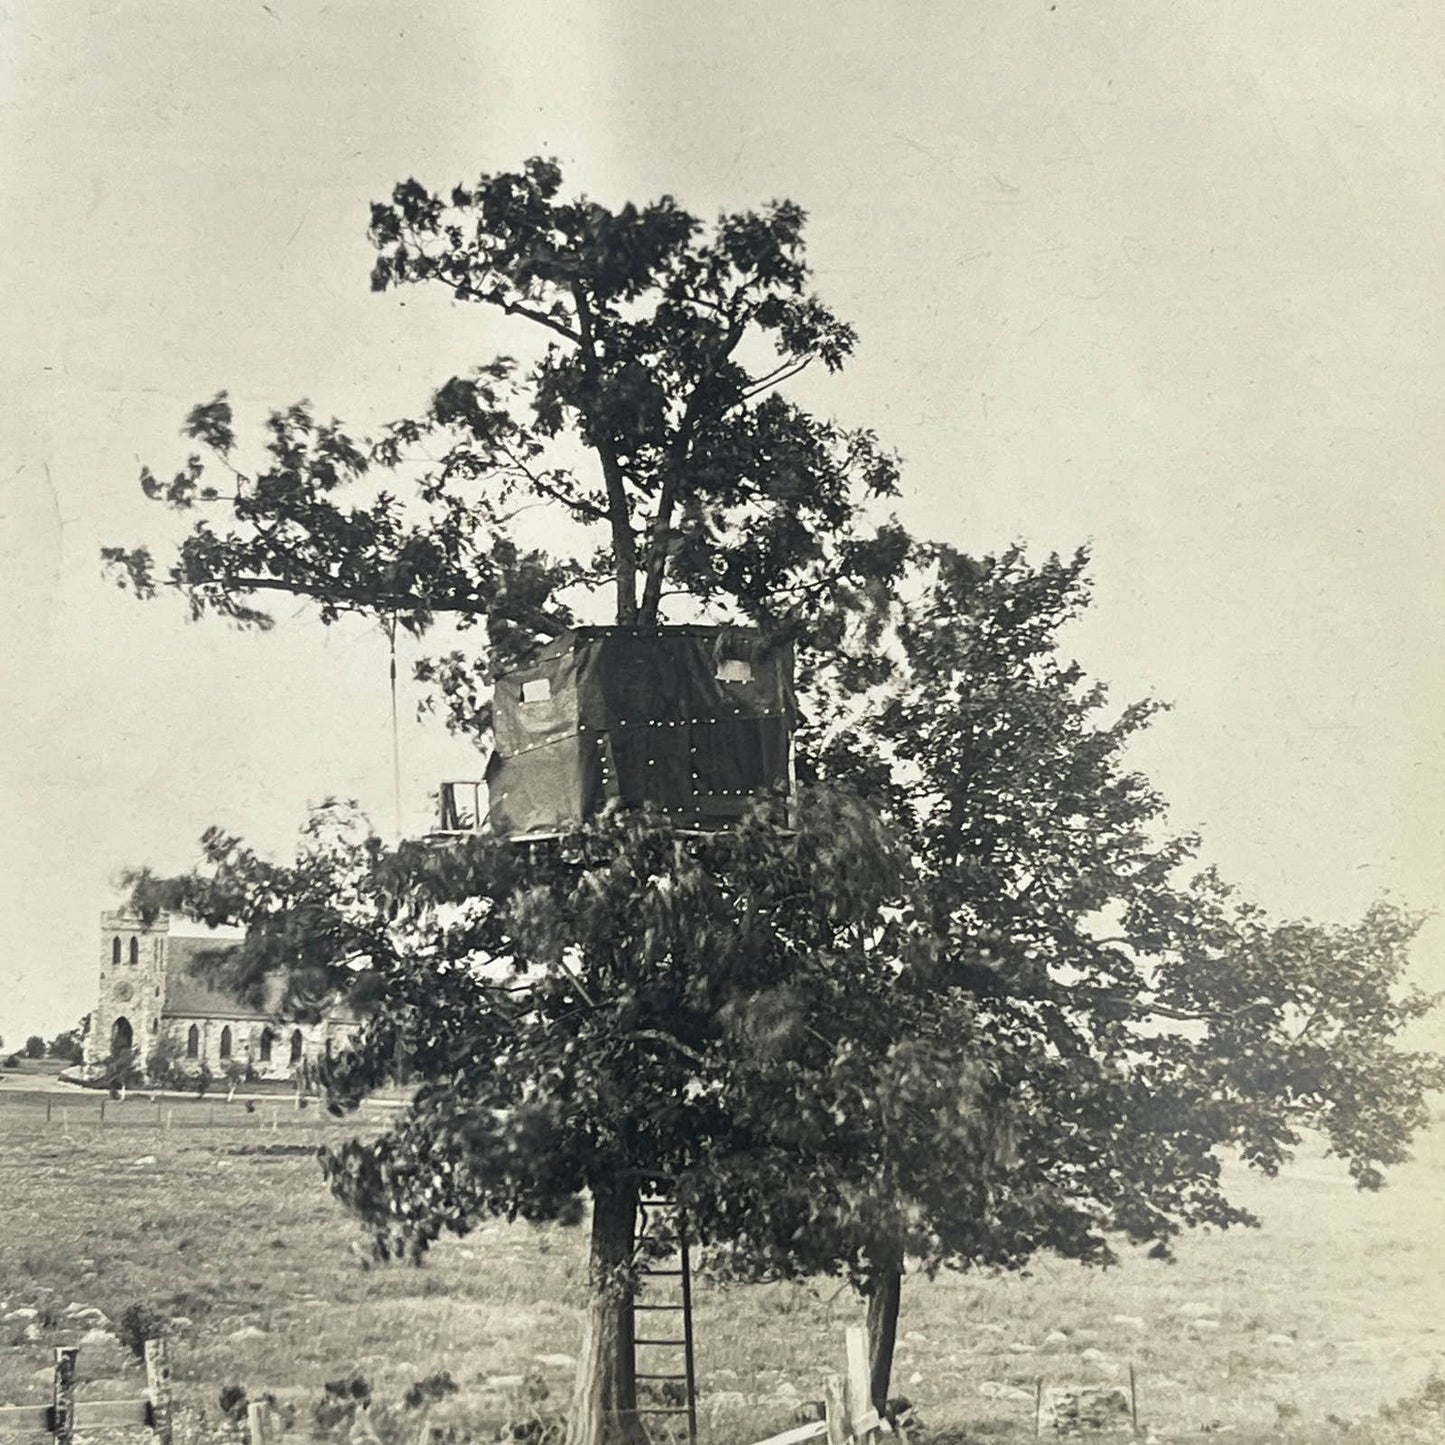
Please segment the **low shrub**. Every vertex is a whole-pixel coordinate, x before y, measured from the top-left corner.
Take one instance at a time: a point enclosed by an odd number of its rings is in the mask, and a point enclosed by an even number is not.
[[[168,1319],[145,1301],[133,1301],[124,1306],[117,1319],[115,1334],[120,1343],[138,1359],[144,1358],[146,1340],[163,1338],[168,1328]]]

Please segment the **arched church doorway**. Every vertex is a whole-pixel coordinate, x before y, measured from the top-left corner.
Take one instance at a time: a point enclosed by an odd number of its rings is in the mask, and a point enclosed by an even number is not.
[[[130,1051],[133,1046],[133,1028],[128,1019],[123,1016],[116,1019],[113,1025],[111,1033],[111,1051],[112,1057],[124,1051]]]

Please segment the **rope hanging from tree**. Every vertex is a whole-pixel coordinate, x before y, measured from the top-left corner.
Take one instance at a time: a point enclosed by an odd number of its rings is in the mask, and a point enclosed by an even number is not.
[[[401,803],[401,775],[396,650],[396,638],[397,622],[396,615],[392,612],[383,625],[388,640],[389,656],[389,676],[393,785],[394,830],[396,844],[402,842]]]

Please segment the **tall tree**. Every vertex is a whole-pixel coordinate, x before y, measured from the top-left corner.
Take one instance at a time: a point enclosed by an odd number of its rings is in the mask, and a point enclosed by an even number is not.
[[[485,742],[491,678],[609,598],[613,621],[747,620],[799,652],[798,800],[791,830],[758,816],[713,839],[684,838],[657,816],[603,816],[557,844],[520,848],[484,836],[452,848],[384,847],[329,811],[316,819],[294,864],[271,864],[220,830],[207,835],[205,866],[181,880],[136,875],[136,901],[250,929],[222,968],[243,991],[284,970],[295,1008],[345,988],[368,1022],[327,1082],[338,1105],[355,1102],[405,1056],[419,1089],[389,1134],[330,1156],[332,1185],[372,1227],[384,1254],[411,1253],[488,1213],[564,1219],[592,1196],[591,1305],[571,1424],[571,1445],[639,1434],[631,1345],[635,1202],[645,1181],[667,1178],[704,1243],[744,1275],[840,1271],[870,1294],[882,1398],[903,1264],[1017,1266],[1043,1247],[1099,1261],[1119,1236],[1165,1243],[1185,1224],[1244,1220],[1221,1191],[1214,1149],[1233,1142],[1266,1169],[1283,1161],[1302,1122],[1320,1121],[1366,1185],[1402,1152],[1435,1066],[1396,1049],[1398,1028],[1426,1004],[1398,989],[1413,921],[1383,908],[1353,931],[1272,925],[1207,875],[1187,878],[1194,842],[1162,834],[1162,801],[1123,761],[1151,706],[1119,710],[1058,653],[1059,630],[1085,601],[1084,558],[1030,567],[1018,552],[978,560],[919,546],[871,509],[897,492],[897,467],[873,436],[812,417],[779,390],[806,367],[841,367],[855,337],[808,289],[800,210],[787,202],[702,225],[668,198],[640,209],[561,200],[556,166],[538,161],[438,197],[409,180],[372,211],[376,287],[435,285],[537,341],[527,362],[500,356],[439,386],[425,412],[366,445],[299,405],[273,415],[254,461],[223,395],[192,410],[185,430],[204,447],[166,483],[144,471],[145,494],[197,519],[163,568],[146,548],[106,550],[120,580],[144,597],[175,589],[194,612],[265,628],[268,593],[312,600],[323,623],[350,611],[447,643],[419,666],[455,727]],[[577,544],[526,545],[516,516],[537,502]]]

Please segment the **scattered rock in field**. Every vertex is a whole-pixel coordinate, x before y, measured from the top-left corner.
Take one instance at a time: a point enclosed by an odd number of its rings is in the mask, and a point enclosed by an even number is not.
[[[533,1356],[535,1362],[547,1368],[564,1369],[572,1369],[576,1367],[577,1361],[575,1356],[565,1353],[543,1353]]]
[[[1001,1335],[1005,1333],[1005,1327],[999,1324],[991,1323],[980,1323],[973,1326],[977,1331],[995,1335]]]
[[[1020,1387],[997,1381],[982,1381],[978,1387],[978,1392],[988,1398],[1008,1400],[1032,1400],[1034,1396],[1033,1392]]]
[[[715,1369],[710,1372],[710,1379],[719,1380],[738,1380],[738,1371],[723,1367]]]
[[[906,1342],[914,1344],[927,1345],[931,1343],[925,1335],[918,1331],[909,1331],[902,1337]]]
[[[33,1380],[51,1382],[54,1377],[54,1370],[53,1366],[46,1366],[32,1372],[29,1378]]]
[[[800,1398],[801,1393],[797,1386],[789,1381],[783,1381],[776,1386],[773,1393],[780,1398],[789,1402],[795,1402]]]
[[[1206,1318],[1197,1318],[1189,1321],[1189,1327],[1196,1331],[1202,1332],[1215,1331],[1221,1328],[1218,1319]]]
[[[748,1397],[741,1391],[719,1391],[708,1396],[706,1402],[709,1412],[715,1416],[742,1411],[748,1407]]]
[[[794,1412],[793,1419],[797,1424],[805,1424],[816,1423],[826,1418],[826,1406],[824,1401],[810,1401],[799,1405]]]
[[[172,1328],[180,1330],[192,1328],[194,1323],[191,1319],[182,1315],[170,1317],[169,1322]]]
[[[247,1325],[229,1334],[228,1338],[234,1341],[240,1341],[265,1337],[267,1333],[264,1329],[254,1325]]]
[[[1264,1344],[1285,1348],[1294,1348],[1297,1342],[1293,1337],[1285,1334],[1273,1333],[1264,1337]]]
[[[1213,1305],[1203,1302],[1189,1302],[1177,1308],[1175,1313],[1178,1318],[1195,1319],[1217,1316],[1218,1311]]]
[[[26,1326],[24,1332],[25,1341],[34,1342],[43,1338],[44,1332],[41,1326],[35,1323],[31,1323]]]
[[[133,1166],[140,1167],[145,1167],[152,1166],[158,1163],[157,1155],[145,1155],[132,1160]]]
[[[92,1328],[85,1331],[78,1342],[83,1346],[98,1346],[116,1342],[114,1337],[104,1328]]]
[[[1103,1365],[1106,1361],[1106,1356],[1102,1350],[1090,1347],[1081,1352],[1080,1359],[1085,1363],[1095,1365]]]
[[[908,1383],[912,1386],[916,1386],[922,1384],[924,1380],[924,1375],[920,1372],[914,1372],[909,1378]]]
[[[94,1268],[96,1264],[95,1258],[84,1257],[77,1262],[81,1268]]]
[[[1119,1386],[1075,1386],[1047,1388],[1042,1392],[1039,1419],[1040,1429],[1060,1435],[1067,1435],[1079,1432],[1108,1430],[1127,1424],[1130,1417],[1130,1404],[1127,1392]]]
[[[523,1388],[526,1378],[524,1374],[508,1374],[510,1375],[488,1376],[484,1382],[486,1388],[496,1390],[511,1390]]]
[[[1056,1329],[1045,1336],[1043,1343],[1046,1346],[1063,1346],[1069,1343],[1069,1336],[1063,1332]]]
[[[1008,1348],[1010,1352],[1018,1354],[1027,1354],[1036,1352],[1036,1347],[1026,1342],[1018,1341],[1014,1341],[1009,1344]]]
[[[3,1318],[3,1322],[8,1323],[29,1321],[38,1318],[38,1310],[32,1307],[22,1307],[9,1311]]]
[[[1112,1323],[1119,1326],[1137,1330],[1144,1328],[1145,1322],[1142,1317],[1124,1314],[1117,1314],[1112,1317]]]

